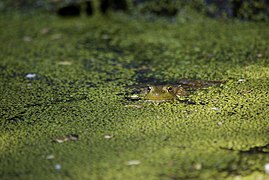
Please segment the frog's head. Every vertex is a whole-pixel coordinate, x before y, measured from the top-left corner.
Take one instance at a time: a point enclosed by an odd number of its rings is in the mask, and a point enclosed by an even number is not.
[[[177,98],[177,94],[178,88],[173,86],[165,85],[163,86],[160,85],[156,86],[148,86],[148,87],[145,92],[144,99],[148,100],[149,101],[158,101],[162,102],[165,101],[169,101],[173,100]]]

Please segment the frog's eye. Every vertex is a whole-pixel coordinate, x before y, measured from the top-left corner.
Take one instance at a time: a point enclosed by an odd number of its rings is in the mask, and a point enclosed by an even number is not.
[[[148,85],[147,90],[149,93],[152,89],[152,87],[150,86],[149,87]]]
[[[174,89],[170,86],[168,86],[167,89],[168,92],[170,92]]]

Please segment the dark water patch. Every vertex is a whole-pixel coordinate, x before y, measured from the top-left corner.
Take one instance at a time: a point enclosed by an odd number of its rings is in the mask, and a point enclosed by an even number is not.
[[[227,151],[227,153],[231,153],[233,152],[238,154],[238,158],[233,162],[232,162],[228,168],[224,168],[219,172],[225,172],[227,173],[227,177],[236,176],[234,175],[246,176],[250,174],[255,171],[259,172],[264,173],[264,165],[268,162],[269,144],[266,144],[262,146],[257,146],[250,148],[246,150],[238,150],[231,148],[222,147],[223,150]]]
[[[242,151],[238,151],[242,154],[250,154],[248,155],[260,153],[264,154],[268,154],[269,152],[269,144],[267,144],[263,146],[258,146],[248,149],[250,150]]]
[[[5,74],[3,72],[8,68],[4,65],[0,65],[0,73],[3,74],[1,73]]]
[[[255,146],[250,148],[246,150],[236,150],[232,148],[220,148],[222,149],[230,151],[235,151],[239,153],[239,154],[246,155],[264,154],[269,154],[269,143],[267,144],[266,144],[262,146]]]
[[[12,117],[8,119],[7,118],[8,122],[14,123],[18,123],[26,121],[25,120],[24,115],[26,112],[27,111],[23,111],[19,113],[19,114]]]
[[[102,0],[100,3],[100,11],[105,14],[106,13],[110,10],[117,11],[127,11],[128,9],[128,4],[126,0]]]
[[[191,100],[187,99],[188,100],[179,100],[179,102],[184,103],[188,105],[197,105],[197,103]]]
[[[86,81],[85,84],[86,87],[96,87],[98,86],[94,83],[90,81]]]
[[[178,3],[180,2],[174,1],[135,1],[134,5],[139,5],[140,12],[145,15],[153,15],[167,17],[173,17],[177,14],[179,10],[178,7],[183,4]]]
[[[69,4],[69,5],[59,8],[57,12],[58,15],[64,17],[70,17],[79,16],[81,12],[81,9],[80,4]]]

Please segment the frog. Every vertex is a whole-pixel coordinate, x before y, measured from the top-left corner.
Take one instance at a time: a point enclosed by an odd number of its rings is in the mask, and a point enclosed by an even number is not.
[[[219,86],[227,81],[223,80],[202,80],[184,79],[180,79],[178,82],[171,85],[166,84],[148,85],[145,89],[145,85],[140,86],[140,89],[138,85],[138,90],[133,91],[133,95],[129,98],[132,100],[142,100],[140,99],[150,102],[164,102],[176,100],[179,100],[182,102],[185,102],[189,104],[195,104],[191,101],[186,100],[186,98],[190,95],[190,94],[199,89],[203,89],[214,85]],[[182,98],[185,99],[183,101]],[[180,99],[182,96],[181,100]]]
[[[142,92],[144,100],[148,101],[157,102],[162,102],[171,101],[177,99],[181,96],[187,96],[188,94],[186,90],[182,87],[181,86],[163,85],[150,85],[152,86],[148,86],[144,92]]]

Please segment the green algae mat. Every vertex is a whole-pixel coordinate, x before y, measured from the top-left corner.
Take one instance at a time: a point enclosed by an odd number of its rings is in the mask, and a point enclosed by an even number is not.
[[[230,21],[219,21],[198,17],[177,20],[157,19],[153,21],[120,15],[101,17],[62,19],[56,16],[11,14],[0,17],[0,139],[0,179],[268,179],[269,143],[269,25],[265,23]],[[222,80],[227,81],[219,86],[212,86],[191,91],[189,95],[170,102],[159,103],[147,102],[142,99],[133,100],[135,89],[145,85],[156,84],[176,84],[180,79],[199,80]]]

